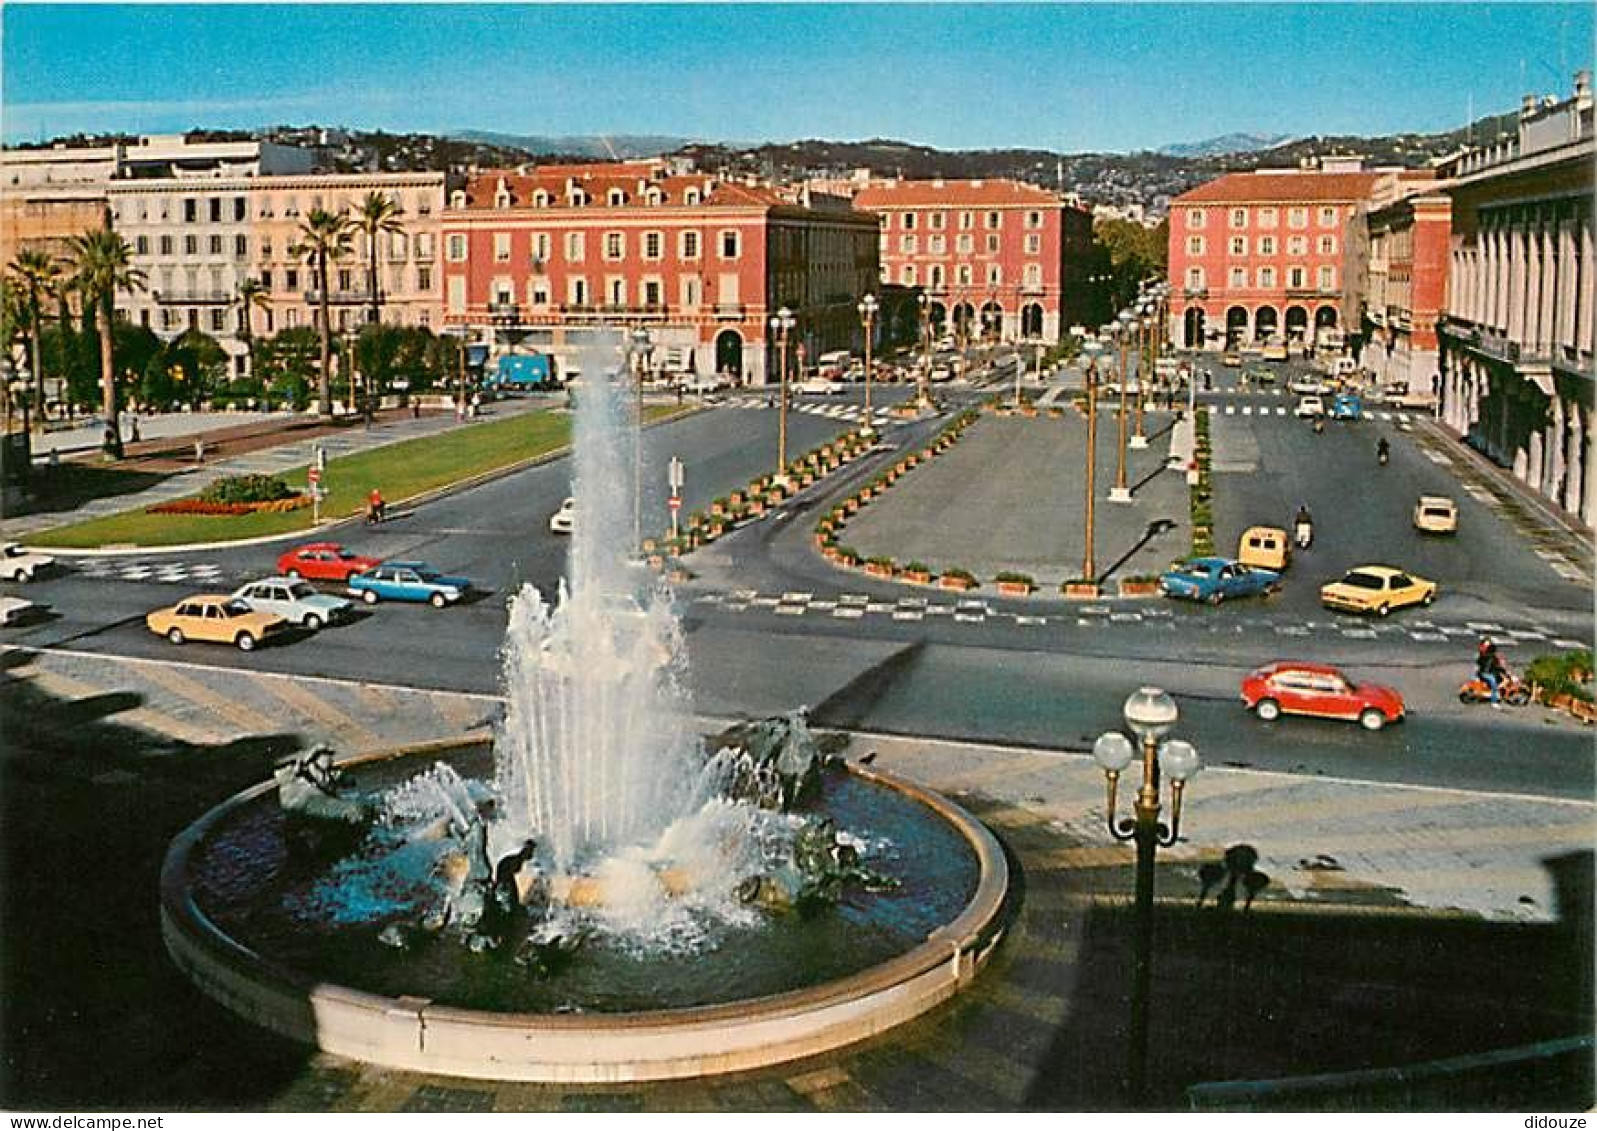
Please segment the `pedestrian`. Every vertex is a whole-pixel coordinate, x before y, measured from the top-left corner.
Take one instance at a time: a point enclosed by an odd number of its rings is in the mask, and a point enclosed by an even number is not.
[[[139,422],[137,417],[133,417],[130,422],[130,442],[137,443],[141,442],[141,435]]]
[[[411,406],[413,419],[419,419],[420,415],[420,405],[419,400],[412,400]]]
[[[193,446],[195,463],[203,463],[205,456],[205,443],[203,438],[197,437],[194,442]]]
[[[58,448],[52,447],[49,452],[48,462],[51,469],[59,468],[60,464]]]

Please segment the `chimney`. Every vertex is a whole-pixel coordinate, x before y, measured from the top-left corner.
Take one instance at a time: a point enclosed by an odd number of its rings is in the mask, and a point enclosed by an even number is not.
[[[1591,79],[1591,71],[1583,69],[1577,72],[1574,77],[1574,98],[1578,108],[1583,109],[1591,105],[1592,100]]]
[[[1535,116],[1538,109],[1538,100],[1536,95],[1532,94],[1523,95],[1520,117],[1520,121],[1524,121]]]

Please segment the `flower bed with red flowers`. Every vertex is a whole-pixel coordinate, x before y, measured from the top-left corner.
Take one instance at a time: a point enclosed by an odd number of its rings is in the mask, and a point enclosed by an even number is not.
[[[296,510],[310,505],[311,497],[305,494],[297,494],[288,498],[263,502],[243,503],[213,502],[198,498],[185,498],[159,504],[146,508],[146,513],[234,516],[260,512],[282,512]]]

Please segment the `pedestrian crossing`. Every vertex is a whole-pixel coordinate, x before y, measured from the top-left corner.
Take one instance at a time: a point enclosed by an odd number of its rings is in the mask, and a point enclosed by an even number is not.
[[[790,411],[854,423],[863,423],[865,414],[863,406],[854,404],[818,403],[794,400],[790,405]],[[740,396],[726,400],[727,407],[742,409],[772,409],[776,407],[774,397]],[[891,418],[879,410],[873,409],[872,415],[873,423],[879,425],[890,423]]]
[[[230,583],[221,566],[208,562],[108,558],[71,559],[67,567],[84,576],[101,580],[179,584],[193,587],[227,587]]]
[[[1284,405],[1276,405],[1226,404],[1214,407],[1221,415],[1248,417],[1285,417],[1293,414],[1293,410]],[[1381,411],[1364,411],[1363,418],[1386,423],[1395,423],[1400,427],[1410,426],[1413,422],[1411,414],[1406,412]]]

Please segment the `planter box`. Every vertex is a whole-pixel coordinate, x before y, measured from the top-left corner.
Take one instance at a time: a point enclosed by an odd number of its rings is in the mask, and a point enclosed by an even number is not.
[[[874,563],[867,563],[865,567],[867,574],[874,576],[886,578],[891,578],[895,576],[895,569],[893,566]]]
[[[684,583],[691,580],[692,575],[689,571],[679,568],[675,568],[668,573],[667,579],[674,583]]]
[[[1154,596],[1158,594],[1159,590],[1158,582],[1149,580],[1119,580],[1118,585],[1119,595],[1123,597],[1139,597]]]
[[[925,585],[931,583],[933,575],[928,571],[905,571],[900,575],[903,580],[913,583]]]
[[[1033,586],[1022,582],[1001,581],[997,583],[999,594],[1007,596],[1027,596],[1031,593]]]
[[[662,571],[664,564],[664,557],[658,554],[652,554],[647,557],[647,563],[649,568],[657,572]]]
[[[1074,583],[1066,583],[1062,588],[1063,596],[1068,600],[1089,600],[1098,598],[1100,594],[1099,586],[1095,583],[1087,582],[1076,582]]]
[[[976,582],[959,577],[944,576],[940,578],[938,584],[940,588],[949,590],[966,591],[976,587]]]

